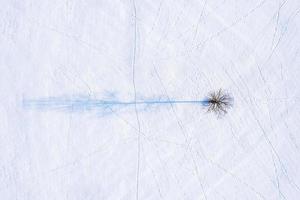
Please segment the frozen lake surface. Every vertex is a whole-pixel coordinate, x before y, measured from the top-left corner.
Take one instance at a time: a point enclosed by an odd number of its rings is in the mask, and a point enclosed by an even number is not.
[[[121,0],[0,0],[0,172],[0,199],[7,200],[160,200],[261,200],[299,200],[300,194],[300,0]],[[207,111],[207,94],[220,88],[226,90],[234,99],[233,107],[222,117]]]

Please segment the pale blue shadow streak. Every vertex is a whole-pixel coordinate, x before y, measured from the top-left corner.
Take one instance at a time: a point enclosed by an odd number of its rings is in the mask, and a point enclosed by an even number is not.
[[[106,115],[113,112],[126,108],[131,107],[136,105],[140,109],[149,109],[150,106],[165,106],[179,104],[183,105],[193,104],[197,104],[203,106],[208,106],[208,99],[200,100],[152,100],[130,101],[106,100],[93,99],[89,97],[82,97],[77,96],[72,98],[64,97],[53,97],[37,99],[23,99],[23,108],[28,109],[44,110],[44,111],[48,110],[52,110],[68,112],[77,112],[96,111],[102,115]]]

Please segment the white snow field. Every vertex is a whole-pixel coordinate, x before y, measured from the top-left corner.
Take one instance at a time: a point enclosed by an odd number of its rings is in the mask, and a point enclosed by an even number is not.
[[[0,200],[257,200],[300,200],[300,0],[0,0]],[[234,97],[234,105],[222,118],[206,111],[207,107],[200,103],[210,91],[217,91],[221,87]],[[193,101],[193,103],[174,103],[177,101]],[[149,102],[144,104],[134,102]]]

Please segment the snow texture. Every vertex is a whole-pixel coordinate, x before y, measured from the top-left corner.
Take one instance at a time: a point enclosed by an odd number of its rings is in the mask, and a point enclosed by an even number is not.
[[[0,0],[0,200],[7,200],[160,200],[298,200],[300,196],[300,51],[300,0],[109,0]],[[221,118],[207,111],[204,101],[206,96],[221,88],[233,94],[234,106]],[[99,106],[99,102],[113,103],[122,102],[126,104]],[[174,103],[177,101],[193,101],[194,103]],[[165,103],[144,104],[140,102],[161,102]]]

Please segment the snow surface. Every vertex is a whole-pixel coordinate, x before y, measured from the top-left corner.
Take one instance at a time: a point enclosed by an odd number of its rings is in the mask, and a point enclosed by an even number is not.
[[[232,200],[277,199],[300,200],[300,89],[300,0],[294,0],[105,0],[0,0],[0,176],[0,200],[64,200],[116,200],[147,199],[194,200],[198,199],[213,200],[223,199]],[[202,100],[209,92],[223,87],[234,96],[234,106],[223,118],[218,118],[199,104],[180,105],[168,104],[144,107],[128,106],[122,108],[90,109],[75,109],[26,107],[23,101],[53,98],[116,100],[120,101],[165,100]]]

